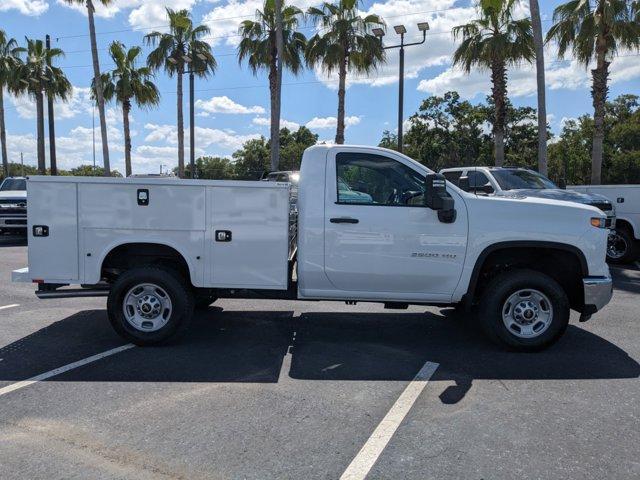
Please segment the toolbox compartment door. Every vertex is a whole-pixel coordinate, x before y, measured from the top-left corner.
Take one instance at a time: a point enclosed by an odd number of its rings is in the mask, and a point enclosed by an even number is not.
[[[51,182],[41,181],[35,182],[27,181],[28,213],[28,252],[29,274],[32,279],[41,279],[50,283],[73,283],[79,280],[78,244],[77,189],[76,183]],[[43,230],[37,229],[40,235],[34,236],[34,227],[46,227],[46,236],[41,236]]]

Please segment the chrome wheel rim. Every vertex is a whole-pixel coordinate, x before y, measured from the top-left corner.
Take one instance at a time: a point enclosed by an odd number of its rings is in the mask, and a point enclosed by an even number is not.
[[[626,240],[623,236],[619,235],[616,231],[611,231],[608,236],[607,249],[607,257],[614,259],[618,259],[622,257],[626,254],[628,247]]]
[[[172,305],[170,297],[163,288],[151,283],[143,283],[135,286],[128,291],[123,300],[123,311],[125,318],[130,325],[139,331],[148,332],[153,332],[158,330],[165,326],[169,320],[172,310]]]
[[[553,319],[553,307],[551,302],[545,294],[537,290],[531,289],[521,289],[509,296],[503,305],[502,312],[503,323],[509,332],[517,337],[528,339],[537,337],[545,332],[551,324]]]

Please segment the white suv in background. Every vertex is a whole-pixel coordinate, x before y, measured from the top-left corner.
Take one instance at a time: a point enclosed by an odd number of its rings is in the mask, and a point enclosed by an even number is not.
[[[7,231],[15,233],[20,233],[27,230],[27,202],[26,179],[23,177],[7,177],[0,185],[0,233]]]

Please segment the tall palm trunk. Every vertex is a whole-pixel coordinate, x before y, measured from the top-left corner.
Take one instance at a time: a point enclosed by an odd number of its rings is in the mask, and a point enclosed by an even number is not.
[[[184,69],[181,65],[178,69],[177,78],[177,113],[178,133],[177,131],[178,139],[178,175],[180,178],[184,178],[184,127],[183,104],[183,71]]]
[[[36,93],[37,126],[37,152],[38,172],[41,176],[46,174],[45,155],[44,124],[44,96],[41,90]]]
[[[280,139],[279,138],[280,128],[279,128],[281,112],[281,99],[282,77],[283,41],[282,0],[275,0],[274,4],[275,10],[276,34],[276,51],[277,55],[276,70],[276,82],[275,115],[272,114],[272,128],[271,151],[271,164],[272,170],[277,170],[279,162]],[[275,120],[275,136],[273,136],[273,123]]]
[[[336,144],[344,144],[345,136],[344,138],[345,124],[345,98],[347,67],[347,57],[344,58],[339,67],[338,107],[337,120],[337,127],[335,140]]]
[[[5,122],[4,105],[3,88],[0,84],[0,139],[3,170],[5,177],[9,176],[8,156],[7,149],[7,143]]]
[[[125,167],[126,177],[130,177],[132,173],[131,156],[131,139],[130,130],[129,117],[131,106],[130,100],[126,99],[123,103],[122,111],[123,113],[123,127],[124,131],[125,151]]]
[[[503,166],[505,155],[504,148],[505,124],[506,111],[507,77],[505,64],[501,61],[494,61],[492,65],[492,94],[494,103],[495,113],[493,129],[494,141],[495,166]]]
[[[599,40],[602,36],[598,39],[596,47],[597,57],[596,68],[592,70],[592,95],[594,111],[594,131],[592,151],[591,180],[591,184],[596,185],[601,184],[601,174],[603,157],[605,106],[608,90],[608,79],[610,62],[606,62],[606,47],[603,40]]]
[[[94,19],[94,8],[92,0],[86,0],[88,14],[90,35],[90,39],[93,63],[93,67],[96,95],[98,105],[100,124],[102,145],[104,173],[105,176],[110,176],[110,165],[105,107],[99,62]]]
[[[530,7],[532,23],[533,39],[536,58],[537,96],[538,110],[538,171],[545,176],[547,175],[547,144],[546,95],[544,54],[541,21],[538,0],[530,0]]]
[[[269,74],[270,104],[270,168],[272,172],[278,170],[279,144],[279,120],[277,83],[277,49],[276,42],[272,41],[270,46],[271,48],[271,58]]]

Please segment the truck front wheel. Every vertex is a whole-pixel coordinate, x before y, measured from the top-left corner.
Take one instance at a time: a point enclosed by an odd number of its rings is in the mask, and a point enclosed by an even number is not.
[[[156,267],[138,267],[125,272],[119,276],[112,286],[107,303],[108,317],[113,327],[119,335],[129,342],[142,346],[162,344],[174,338],[184,331],[192,318],[194,309],[194,301],[192,291],[185,287],[183,280],[179,274],[170,270]]]
[[[516,270],[498,275],[487,286],[481,300],[479,317],[484,331],[491,339],[510,348],[522,351],[534,351],[544,349],[557,341],[567,328],[570,311],[569,301],[563,288],[549,276],[533,270]]]

